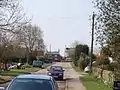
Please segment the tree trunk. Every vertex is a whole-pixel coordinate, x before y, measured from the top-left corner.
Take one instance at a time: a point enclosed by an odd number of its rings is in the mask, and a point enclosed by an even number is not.
[[[29,53],[27,53],[27,64],[29,64],[29,60],[30,58]]]
[[[103,78],[103,77],[104,65],[102,63],[102,68],[100,74],[101,78]]]
[[[7,59],[4,59],[3,63],[4,61],[4,70],[7,71],[8,70],[7,63],[8,63]]]

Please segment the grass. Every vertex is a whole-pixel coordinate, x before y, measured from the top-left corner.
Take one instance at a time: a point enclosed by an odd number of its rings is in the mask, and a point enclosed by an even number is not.
[[[47,63],[43,65],[43,68],[46,68],[50,66],[52,64],[50,63],[47,64]]]
[[[2,71],[1,70],[0,75],[5,76],[16,76],[22,74],[26,74],[31,72],[35,72],[39,70],[40,70],[40,68],[36,68],[32,67],[33,68],[20,69],[12,69],[9,71]]]
[[[81,72],[82,70],[78,67],[76,67],[73,63],[72,61],[71,63],[72,67],[74,68],[76,72]]]
[[[42,68],[33,67],[29,65],[30,66],[24,69],[12,69],[9,71],[2,71],[1,70],[0,75],[5,76],[16,76],[22,74],[27,74],[33,72],[35,72],[41,69]],[[43,68],[46,68],[52,64],[45,64],[44,63]]]
[[[83,83],[87,90],[114,90],[109,86],[104,84],[104,82],[100,79],[97,78],[92,75],[94,74],[85,74],[81,77],[80,78],[80,79]],[[72,67],[78,72],[83,73],[79,68],[79,67],[74,66],[73,62],[72,64],[71,62]]]
[[[104,82],[100,79],[96,78],[92,75],[87,75],[89,74],[85,75],[84,77],[80,77],[80,79],[83,83],[87,90],[112,90],[112,88],[104,84]]]
[[[0,71],[0,76],[1,74],[0,79],[0,84],[2,84],[6,82],[8,82],[15,76],[22,74],[27,74],[31,72],[35,72],[39,70],[40,70],[40,68],[34,67],[33,67],[30,65],[25,65],[26,68],[24,69],[12,69],[9,71]],[[46,68],[52,64],[44,64],[43,68]]]

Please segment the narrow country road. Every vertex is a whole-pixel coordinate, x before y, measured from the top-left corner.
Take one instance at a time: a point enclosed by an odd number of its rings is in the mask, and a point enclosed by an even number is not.
[[[64,80],[62,81],[57,81],[59,88],[59,90],[86,90],[82,83],[79,79],[79,74],[74,70],[69,62],[58,62],[53,65],[57,66],[55,65],[60,66],[62,66],[65,70]],[[44,70],[41,70],[35,73],[38,74],[46,74],[47,73],[47,69],[42,69]]]
[[[59,88],[59,90],[86,90],[82,83],[79,79],[79,74],[74,70],[69,62],[58,62],[54,64],[53,65],[57,66],[55,65],[60,66],[62,66],[65,70],[64,80],[62,81],[57,81]],[[32,73],[35,74],[47,74],[47,69],[41,69],[43,70],[39,70],[38,72]],[[6,86],[8,85],[6,84],[2,84],[4,85],[0,85],[1,86],[7,87]]]

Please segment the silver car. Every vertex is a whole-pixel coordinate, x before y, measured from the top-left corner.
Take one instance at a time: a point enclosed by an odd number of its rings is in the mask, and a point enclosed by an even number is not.
[[[31,74],[27,75],[20,75],[13,79],[9,85],[8,86],[6,90],[58,90],[58,86],[56,82],[51,76],[43,75],[34,75]]]

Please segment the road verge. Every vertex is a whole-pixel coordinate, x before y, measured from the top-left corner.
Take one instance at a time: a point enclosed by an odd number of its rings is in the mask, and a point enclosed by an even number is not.
[[[0,74],[0,84],[3,84],[11,81],[14,77],[19,75],[22,74],[30,74],[36,72],[43,69],[40,69],[42,68],[30,67],[29,68],[21,69],[12,69],[9,71],[1,71]],[[52,64],[45,64],[43,70],[44,69],[50,66]]]
[[[82,81],[83,85],[85,86],[87,90],[111,90],[113,89],[109,86],[104,84],[103,80],[96,77],[92,74],[85,73],[78,68],[80,67],[75,67],[73,63],[71,63],[72,67],[76,70],[75,71],[80,73],[80,77],[79,75],[80,79],[79,77],[80,81]]]
[[[83,83],[84,85],[87,89],[88,90],[111,90],[113,89],[109,86],[104,84],[103,80],[93,76],[91,73],[91,75],[87,74],[85,75],[83,76],[85,77],[80,77],[80,79]]]

